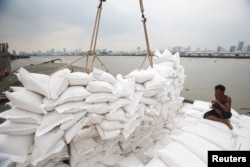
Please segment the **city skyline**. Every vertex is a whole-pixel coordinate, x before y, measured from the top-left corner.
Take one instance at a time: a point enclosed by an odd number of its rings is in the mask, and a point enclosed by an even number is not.
[[[181,46],[167,47],[170,51],[175,52],[199,52],[203,51],[226,52],[250,52],[250,46],[249,44],[245,44],[244,41],[238,41],[238,43],[234,45],[231,45],[230,48],[227,49],[222,46],[218,45],[217,48],[213,49],[204,48],[204,49],[199,48],[191,49],[192,48],[191,46],[183,47]],[[47,49],[43,51],[39,50],[30,52],[22,51],[18,53],[14,50],[8,52],[12,53],[14,55],[79,55],[84,53],[85,52],[90,51],[88,50],[83,50],[79,48],[78,49],[68,50],[67,48],[63,48],[60,50],[56,50],[53,48],[49,49]],[[146,48],[142,48],[138,46],[138,47],[135,48],[130,50],[130,51],[123,50],[117,51],[113,51],[107,48],[97,49],[96,50],[97,53],[106,53],[113,54],[117,53],[122,54],[122,53],[131,54],[137,54],[146,53]],[[158,50],[163,50],[166,48],[162,48]],[[150,50],[153,51],[155,50]]]
[[[173,52],[184,52],[182,53],[189,52],[227,52],[236,53],[234,52],[249,53],[250,51],[250,45],[244,45],[244,41],[239,41],[237,45],[233,45],[228,49],[226,49],[221,46],[216,46],[218,47],[214,50],[211,50],[206,48],[204,49],[196,48],[195,50],[191,50],[191,46],[185,47],[178,46],[170,48],[171,47],[167,47],[167,49],[168,49]],[[88,50],[75,49],[73,50],[67,50],[67,48],[63,48],[62,50],[56,50],[52,48],[45,51],[37,50],[39,51],[27,52],[23,51],[23,52],[16,53],[16,50],[8,51],[14,55],[67,55],[80,55],[87,52]],[[128,51],[123,50],[117,51],[113,51],[106,48],[102,49],[96,49],[96,52],[99,54],[144,54],[148,51],[147,50],[140,47],[138,47]],[[160,50],[164,50],[165,48],[161,48],[163,49],[158,49]],[[240,51],[239,49],[239,45],[241,45],[240,47]]]

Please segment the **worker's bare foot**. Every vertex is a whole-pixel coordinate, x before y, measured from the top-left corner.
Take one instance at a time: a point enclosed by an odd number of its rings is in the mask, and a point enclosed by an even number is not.
[[[230,120],[225,120],[226,125],[230,128],[231,131],[233,128],[233,127]]]

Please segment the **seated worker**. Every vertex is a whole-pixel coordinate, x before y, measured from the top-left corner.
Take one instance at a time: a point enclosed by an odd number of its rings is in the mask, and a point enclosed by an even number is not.
[[[232,131],[233,127],[230,120],[228,119],[230,119],[232,115],[231,110],[231,97],[228,96],[224,94],[225,90],[225,86],[221,85],[216,85],[215,88],[215,100],[213,100],[211,101],[212,107],[211,105],[212,110],[209,111],[204,114],[204,118],[207,119],[224,123],[225,123]]]

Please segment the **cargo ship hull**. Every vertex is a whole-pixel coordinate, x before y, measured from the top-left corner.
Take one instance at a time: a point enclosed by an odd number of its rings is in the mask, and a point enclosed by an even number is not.
[[[11,70],[11,65],[10,61],[11,63],[11,58],[9,54],[7,53],[0,53],[0,79],[1,79],[10,74]]]

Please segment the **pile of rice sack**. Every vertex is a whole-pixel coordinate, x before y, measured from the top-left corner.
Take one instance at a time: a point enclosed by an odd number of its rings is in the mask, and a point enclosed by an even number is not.
[[[167,133],[159,140],[145,153],[145,154],[152,159],[143,167],[185,167],[189,166],[198,167],[208,167],[208,151],[250,151],[250,117],[246,115],[241,115],[231,108],[232,116],[230,120],[233,126],[233,130],[230,130],[226,124],[214,121],[203,119],[203,116],[206,111],[211,110],[209,106],[209,102],[206,102],[197,100],[192,104],[188,103],[184,103],[175,118],[176,123],[174,128],[168,133]]]
[[[31,73],[21,67],[16,75],[24,87],[12,87],[12,91],[6,92],[11,109],[5,111],[0,114],[1,117],[7,120],[0,125],[0,166],[33,167],[31,166],[44,167],[65,167],[69,166],[73,167],[92,166],[102,167],[111,166],[123,167],[136,166],[144,166],[153,158],[144,154],[164,135],[172,130],[175,125],[175,118],[182,104],[183,98],[179,96],[185,79],[184,68],[180,64],[179,54],[172,55],[167,49],[162,53],[157,51],[155,54],[153,68],[149,67],[147,69],[135,70],[125,76],[119,74],[115,77],[95,67],[91,73],[76,72],[72,72],[68,69],[61,70],[50,76],[42,74]]]

